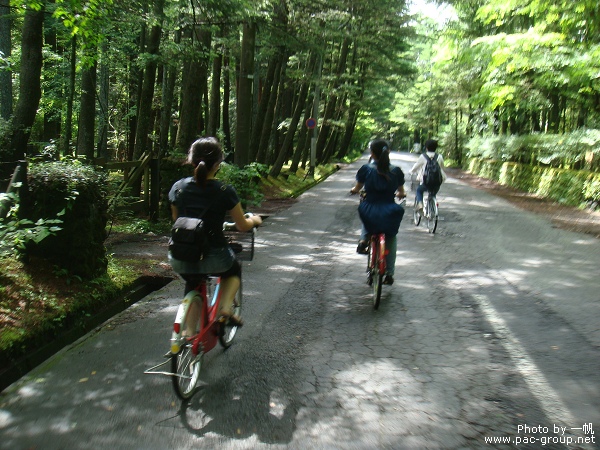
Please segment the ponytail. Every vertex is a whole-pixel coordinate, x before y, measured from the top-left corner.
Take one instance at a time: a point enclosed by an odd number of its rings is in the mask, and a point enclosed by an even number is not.
[[[377,163],[378,172],[380,173],[387,174],[390,170],[390,158],[389,151],[386,146],[382,151]]]
[[[369,146],[370,150],[373,154],[377,160],[377,167],[378,173],[386,177],[390,170],[389,143],[382,139],[377,139],[370,142]]]
[[[200,161],[197,165],[194,170],[194,178],[197,184],[203,187],[207,186],[206,185],[206,181],[208,174],[208,170],[204,161]]]

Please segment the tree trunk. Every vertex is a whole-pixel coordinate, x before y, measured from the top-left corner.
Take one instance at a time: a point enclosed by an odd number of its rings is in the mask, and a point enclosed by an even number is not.
[[[271,169],[270,175],[274,177],[278,176],[286,160],[288,159],[292,149],[294,135],[295,135],[304,109],[305,109],[307,102],[309,86],[309,82],[304,80],[301,86],[299,95],[298,95],[293,115],[278,157]],[[316,59],[315,55],[313,54],[307,64],[305,72],[307,74],[312,72]],[[295,164],[294,172],[297,170],[299,158],[296,160],[292,160],[292,168]]]
[[[109,69],[107,61],[108,53],[108,46],[105,42],[102,47],[102,55],[99,74],[99,98],[98,96],[100,118],[99,116],[98,126],[97,149],[96,153],[98,157],[108,160],[109,156],[108,151],[108,142],[109,116],[108,112],[109,102]]]
[[[219,51],[214,58],[213,63],[212,77],[209,112],[208,117],[207,134],[210,136],[216,136],[220,126],[221,84],[221,78],[223,59],[222,51]]]
[[[254,71],[254,61],[256,30],[256,24],[253,22],[243,24],[242,48],[240,62],[240,72],[238,82],[236,120],[236,135],[234,159],[235,164],[242,167],[249,163],[249,141],[251,128],[252,110],[252,86],[253,82],[252,78]]]
[[[268,102],[263,121],[258,150],[256,157],[256,161],[260,163],[267,163],[266,155],[270,137],[271,137],[272,123],[274,117],[275,109],[281,77],[283,60],[280,57],[276,68],[275,77],[273,81],[273,87],[270,91]]]
[[[149,151],[148,146],[149,135],[152,129],[152,110],[156,78],[157,66],[157,59],[151,57],[144,70],[139,107],[137,116],[138,116],[133,158],[135,160],[139,159],[145,152]],[[152,27],[148,41],[147,54],[154,56],[158,54],[161,40],[162,30],[164,0],[156,0],[154,7],[154,16],[158,22]]]
[[[0,50],[3,54],[5,58],[10,58],[12,50],[11,37],[12,21],[9,6],[9,0],[0,0]],[[13,105],[12,88],[12,73],[8,70],[2,70],[0,73],[0,117],[8,121],[12,114]]]
[[[230,91],[231,87],[230,82],[231,75],[229,66],[230,60],[228,55],[224,57],[224,67],[223,90],[223,106],[222,110],[223,120],[223,131],[224,139],[223,146],[227,153],[232,155],[232,141],[231,137],[230,114],[229,108],[230,98]]]
[[[43,142],[56,142],[60,136],[61,114],[61,108],[59,103],[57,107],[57,101],[52,104],[48,105],[44,108],[43,126]],[[60,99],[60,93],[62,81],[62,77],[58,77],[56,73],[56,65],[55,58],[46,58],[43,63],[44,85],[45,90],[44,95],[47,98],[55,97]],[[50,16],[45,17],[44,34],[45,47],[50,49],[50,51],[58,55],[56,28],[56,20]],[[54,0],[50,0],[49,3],[54,3]],[[58,151],[54,156],[58,157]]]
[[[330,124],[335,112],[338,99],[337,95],[333,94],[330,97],[325,109],[317,142],[317,151],[316,160],[317,164],[324,162],[323,159],[327,138],[329,137],[331,128]],[[336,76],[337,80],[334,88],[338,88],[342,83],[341,76],[345,70],[350,47],[350,39],[345,37],[340,50],[340,54],[336,71]]]
[[[307,127],[302,126],[299,133],[298,140],[294,154],[292,160],[290,171],[296,172],[300,164],[301,162],[303,168],[305,165],[305,159],[302,158],[305,156],[305,151],[307,147],[308,136],[309,132]],[[304,124],[311,117],[311,113],[313,108],[313,103],[309,101],[305,103],[305,108],[303,122]]]
[[[77,48],[76,39],[74,35],[71,39],[71,50],[69,66],[70,66],[69,77],[69,85],[67,95],[67,104],[65,116],[65,121],[64,132],[62,135],[61,148],[62,154],[66,156],[70,154],[70,147],[72,136],[72,128],[73,108],[75,92],[76,68],[76,52]]]
[[[199,131],[199,126],[202,110],[204,87],[205,86],[208,72],[208,62],[206,57],[195,56],[192,61],[184,65],[184,71],[182,77],[180,118],[176,144],[176,148],[181,152],[185,153],[194,140],[197,138]],[[210,49],[211,34],[209,30],[201,30],[197,32],[198,38],[198,47],[197,52],[203,54],[208,54]]]
[[[130,60],[129,98],[128,130],[127,149],[127,160],[134,160],[135,138],[137,134],[137,124],[139,115],[139,111],[141,92],[143,81],[143,71],[136,66],[135,61],[135,57],[131,55]],[[146,24],[143,22],[139,35],[139,54],[146,52]],[[135,109],[137,114],[131,114]]]
[[[81,80],[81,89],[80,112],[78,128],[77,149],[77,155],[85,156],[87,160],[91,161],[94,157],[95,120],[96,112],[96,63],[94,65],[82,71]]]
[[[269,61],[265,78],[262,84],[262,91],[259,99],[258,108],[250,142],[249,157],[252,160],[258,160],[260,161],[258,157],[261,137],[269,103],[273,89],[275,88],[275,76],[280,58],[278,51]]]
[[[22,35],[19,97],[13,118],[13,127],[10,144],[11,158],[15,161],[23,159],[27,149],[27,145],[31,132],[31,128],[34,123],[41,96],[41,73],[43,61],[42,53],[43,41],[43,26],[45,11],[43,7],[38,11],[28,9],[25,15]]]
[[[173,105],[175,98],[174,94],[177,75],[177,71],[176,67],[166,64],[163,67],[163,75],[162,98],[159,139],[159,159],[168,153],[169,145],[169,132],[172,128],[173,124]],[[175,44],[179,44],[181,41],[181,33],[180,29],[176,29],[173,39]]]

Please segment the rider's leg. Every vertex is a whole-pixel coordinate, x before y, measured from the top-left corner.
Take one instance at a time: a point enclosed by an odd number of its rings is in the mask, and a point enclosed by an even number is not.
[[[386,275],[393,276],[395,272],[395,267],[397,248],[397,236],[391,237],[386,236],[386,249],[388,252],[386,256]]]
[[[229,315],[231,310],[232,305],[236,294],[240,286],[241,280],[239,276],[229,276],[221,279],[220,288],[220,311],[225,313],[225,315]]]
[[[364,225],[364,224],[361,223],[361,232],[359,241],[357,249],[357,253],[362,254],[368,254],[369,237],[366,229]]]
[[[424,193],[427,189],[425,185],[421,184],[417,187],[416,191],[416,195],[417,209],[422,209],[423,207],[423,201]]]

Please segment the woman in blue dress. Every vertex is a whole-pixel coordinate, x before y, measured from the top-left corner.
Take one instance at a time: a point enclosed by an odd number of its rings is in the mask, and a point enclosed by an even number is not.
[[[396,237],[404,212],[404,208],[395,202],[395,197],[405,198],[404,185],[404,174],[400,167],[391,165],[389,153],[390,146],[388,142],[382,139],[370,141],[369,146],[372,162],[364,165],[357,172],[355,186],[351,189],[351,194],[357,194],[364,188],[366,195],[364,199],[360,204],[358,210],[363,226],[357,250],[360,254],[368,254],[368,234],[386,233],[386,246],[389,251],[386,257],[386,274],[384,278],[384,284],[393,284],[394,278],[397,243]]]

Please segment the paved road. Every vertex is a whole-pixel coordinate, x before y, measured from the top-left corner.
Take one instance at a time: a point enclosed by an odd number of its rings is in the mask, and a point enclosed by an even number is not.
[[[600,315],[599,290],[600,244],[594,238],[553,228],[547,221],[488,194],[451,179],[438,196],[442,218],[435,236],[411,224],[409,207],[399,235],[396,285],[385,286],[380,310],[373,311],[364,272],[365,258],[355,253],[359,222],[356,214],[357,198],[346,195],[361,161],[344,169],[302,196],[297,204],[267,221],[259,233],[256,259],[244,266],[245,326],[227,353],[217,348],[207,355],[201,390],[188,404],[176,401],[167,377],[143,374],[144,370],[159,361],[168,347],[169,331],[183,283],[174,282],[146,298],[47,362],[0,396],[0,449],[184,449],[189,448],[454,449],[519,448],[600,448]],[[392,156],[406,171],[416,157],[403,153]],[[510,444],[486,443],[499,438],[510,440]],[[568,442],[577,438],[588,439],[584,445]]]

